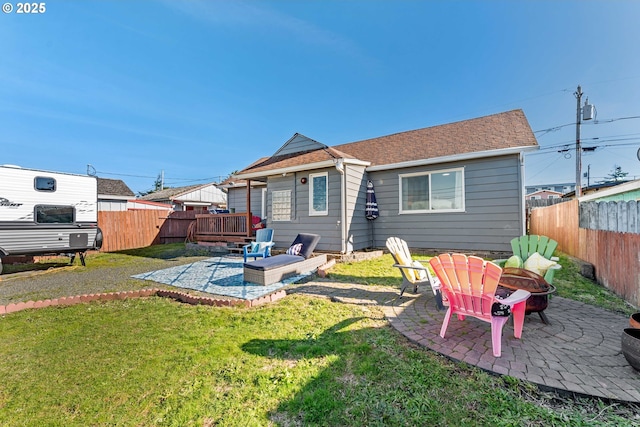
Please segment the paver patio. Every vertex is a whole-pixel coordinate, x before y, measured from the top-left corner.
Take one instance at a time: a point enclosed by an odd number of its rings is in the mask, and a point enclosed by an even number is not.
[[[640,403],[640,373],[629,365],[621,351],[621,336],[623,329],[629,325],[627,317],[579,302],[555,296],[551,299],[545,312],[552,324],[545,325],[535,313],[526,316],[522,339],[515,339],[512,326],[506,325],[503,332],[502,357],[496,358],[492,353],[490,324],[468,317],[462,322],[455,317],[451,320],[446,338],[441,338],[439,334],[445,311],[436,311],[433,294],[405,294],[400,298],[398,289],[393,288],[315,281],[287,287],[287,291],[328,297],[336,301],[360,304],[380,305],[392,326],[412,341],[455,360],[462,361],[494,373],[508,375],[537,384],[540,388],[629,402]]]

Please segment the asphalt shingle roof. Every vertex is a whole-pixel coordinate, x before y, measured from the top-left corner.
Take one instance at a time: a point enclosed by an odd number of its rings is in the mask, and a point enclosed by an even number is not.
[[[121,180],[113,179],[101,178],[97,178],[97,193],[101,195],[121,196],[134,197],[136,196],[131,189]]]
[[[140,200],[154,201],[165,200],[169,200],[173,197],[189,192],[203,186],[201,185],[193,185],[191,186],[179,187],[173,188],[169,188],[162,190],[156,191],[152,193],[139,197]]]
[[[237,174],[260,172],[304,165],[338,158],[355,159],[370,162],[371,166],[384,165],[470,153],[521,147],[537,147],[537,142],[523,111],[519,109],[488,116],[415,130],[329,147],[322,149],[269,158],[256,162]]]

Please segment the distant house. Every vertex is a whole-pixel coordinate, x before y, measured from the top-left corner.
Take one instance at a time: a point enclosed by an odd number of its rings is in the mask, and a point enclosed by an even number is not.
[[[525,188],[527,195],[535,192],[544,191],[551,191],[556,192],[561,194],[565,194],[575,190],[576,186],[575,183],[550,183],[552,184],[547,184],[527,185]]]
[[[599,199],[601,194],[616,194],[621,193],[621,190],[611,190],[614,188],[625,185],[620,188],[631,188],[635,185],[636,181],[613,181],[611,182],[601,183],[588,186],[582,188],[582,196],[580,197],[580,201]],[[564,195],[565,198],[575,198],[575,190]],[[585,196],[591,196],[590,198],[584,199]],[[632,195],[628,194],[627,197],[633,197]]]
[[[122,180],[102,178],[97,178],[98,206],[98,211],[127,211],[127,201],[135,198],[135,194],[133,192]]]
[[[144,196],[139,197],[139,200],[149,201],[168,204],[172,205],[175,211],[185,211],[194,210],[206,212],[210,209],[219,208],[223,208],[227,206],[227,195],[213,183],[202,185],[196,185],[184,187],[170,188],[154,192]]]
[[[593,201],[603,202],[616,201],[640,201],[640,180],[633,180],[620,183],[617,185],[591,193],[580,198],[580,202]]]
[[[127,201],[127,210],[156,210],[165,211],[169,212],[174,210],[171,204],[161,203],[149,201],[135,199]]]
[[[387,237],[397,236],[407,241],[411,248],[469,251],[510,251],[510,240],[525,233],[524,190],[524,153],[538,149],[538,145],[522,109],[504,113],[334,146],[328,146],[298,133],[294,135],[270,157],[257,161],[234,175],[233,179],[246,181],[244,186],[236,189],[228,186],[230,209],[241,207],[240,200],[247,200],[247,187],[253,189],[248,197],[254,210],[254,189],[267,187],[258,192],[265,199],[267,226],[275,229],[274,238],[277,247],[286,247],[299,232],[313,232],[323,236],[317,249],[346,253],[370,247],[384,247]],[[368,180],[373,183],[379,209],[379,217],[373,221],[365,218],[366,190]]]
[[[562,198],[563,194],[559,192],[548,190],[540,190],[525,195],[525,200],[538,200],[557,199]]]

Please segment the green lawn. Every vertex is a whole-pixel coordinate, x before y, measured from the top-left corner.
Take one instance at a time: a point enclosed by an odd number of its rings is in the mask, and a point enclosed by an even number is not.
[[[276,303],[256,308],[221,308],[188,305],[157,297],[21,311],[0,318],[0,426],[215,426],[299,426],[401,426],[482,426],[486,425],[573,426],[639,426],[640,407],[605,403],[595,399],[569,399],[546,393],[510,377],[493,377],[478,369],[450,361],[430,351],[414,345],[387,324],[377,307],[351,305],[295,294]],[[399,280],[385,257],[372,261],[338,266],[332,270],[330,280],[345,279],[398,286]],[[126,259],[144,254],[116,254],[114,263],[131,261]]]
[[[553,283],[557,289],[554,295],[561,296],[604,308],[614,312],[629,315],[639,310],[608,289],[591,280],[584,277],[579,274],[578,266],[565,255],[560,254],[560,264],[563,268],[556,272]],[[401,275],[398,268],[391,267],[395,262],[390,254],[386,254],[381,257],[368,261],[342,263],[338,264],[329,271],[329,280],[347,283],[355,283],[373,285],[400,286],[401,280]],[[425,260],[431,258],[424,255],[414,255],[413,260]]]

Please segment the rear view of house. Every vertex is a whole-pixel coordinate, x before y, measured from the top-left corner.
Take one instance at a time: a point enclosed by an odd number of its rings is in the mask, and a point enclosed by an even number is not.
[[[89,249],[99,249],[102,241],[101,233],[97,225],[97,185],[95,177],[29,169],[12,166],[0,166],[0,257],[12,255],[37,255],[55,253],[83,253]]]
[[[285,246],[300,232],[313,232],[323,236],[317,249],[346,253],[370,247],[383,247],[387,238],[393,236],[401,237],[413,248],[431,249],[509,251],[511,239],[525,233],[524,187],[524,153],[538,149],[538,145],[522,109],[488,116],[338,145],[329,146],[297,133],[270,157],[255,162],[233,177],[247,183],[238,189],[228,188],[230,201],[249,199],[242,205],[254,208],[253,191],[247,195],[247,188],[253,188],[256,181],[267,190],[259,192],[260,204],[266,207],[267,226],[274,229],[276,246]],[[378,219],[366,220],[365,213],[368,180],[374,185],[379,211]]]

